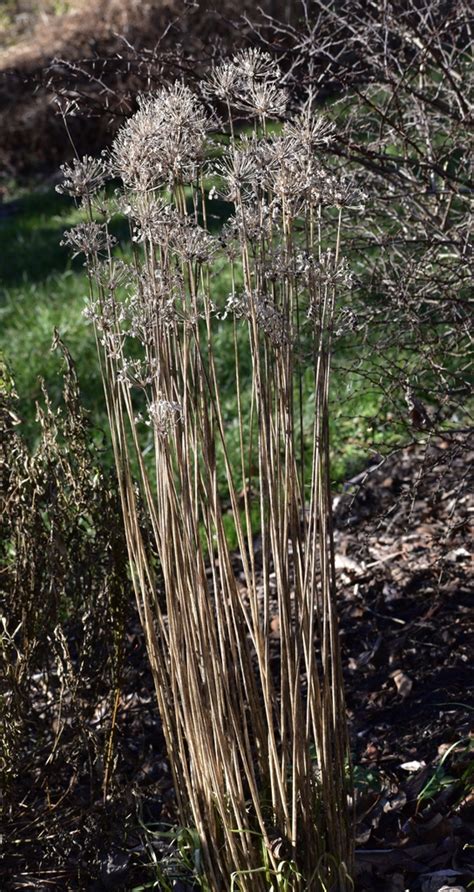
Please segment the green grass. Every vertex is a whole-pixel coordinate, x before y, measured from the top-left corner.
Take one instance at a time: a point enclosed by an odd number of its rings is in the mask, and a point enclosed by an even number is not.
[[[54,404],[59,401],[62,389],[61,360],[51,349],[54,329],[58,330],[75,360],[85,407],[89,410],[95,427],[103,428],[107,422],[92,329],[83,316],[87,293],[87,281],[81,259],[71,260],[68,249],[60,246],[63,231],[81,220],[82,216],[73,203],[49,189],[21,194],[4,208],[5,214],[0,220],[2,251],[0,255],[0,353],[7,364],[20,398],[19,413],[23,421],[23,432],[30,443],[36,438],[35,404],[41,395],[41,378],[45,381]],[[126,250],[126,233],[119,224],[115,230]]]
[[[75,360],[84,404],[98,437],[108,428],[92,329],[83,316],[88,288],[82,259],[71,260],[68,249],[60,246],[63,231],[82,220],[81,213],[71,201],[49,189],[20,193],[0,220],[2,251],[0,259],[0,353],[9,368],[19,395],[18,413],[24,422],[23,432],[29,442],[33,444],[37,432],[35,403],[41,396],[41,378],[45,381],[54,404],[59,402],[62,388],[61,359],[51,350],[54,328],[58,330]],[[333,476],[336,484],[359,470],[374,451],[398,443],[403,432],[387,420],[382,394],[377,388],[365,386],[362,376],[348,375],[345,369],[346,362],[350,364],[350,344],[344,339],[334,365],[332,440],[333,446]],[[238,433],[233,354],[228,342],[231,329],[227,321],[217,330],[215,343],[218,373],[224,385],[224,408],[231,448],[235,453],[234,467],[238,467]],[[213,285],[216,302],[223,305],[231,287],[228,273],[224,265],[215,275]],[[124,257],[130,256],[130,246],[125,221],[117,220],[112,227]],[[303,407],[307,428],[311,428],[313,397],[309,382],[303,392]],[[228,216],[229,208],[224,202],[212,202],[213,228]],[[250,364],[242,351],[242,381],[251,380]],[[222,483],[226,477],[222,469]]]

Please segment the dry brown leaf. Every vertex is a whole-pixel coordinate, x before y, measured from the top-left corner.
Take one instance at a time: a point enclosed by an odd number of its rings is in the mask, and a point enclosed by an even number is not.
[[[401,670],[397,670],[391,673],[391,677],[395,683],[397,690],[397,692],[402,699],[408,697],[411,692],[413,685],[413,683],[409,676]]]

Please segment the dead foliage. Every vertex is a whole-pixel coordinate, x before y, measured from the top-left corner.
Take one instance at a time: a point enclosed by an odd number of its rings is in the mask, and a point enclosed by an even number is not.
[[[112,821],[109,803],[118,758],[115,743],[117,710],[121,695],[131,598],[123,533],[115,477],[101,468],[100,452],[93,447],[86,416],[81,406],[73,361],[58,336],[55,341],[65,361],[63,405],[54,409],[45,390],[37,412],[40,430],[37,448],[30,453],[22,440],[14,390],[3,369],[1,399],[1,565],[0,587],[2,606],[0,641],[2,723],[0,768],[4,808],[3,851],[12,888],[37,888],[32,871],[59,876],[69,862],[79,874],[81,857],[94,861],[99,825]],[[79,846],[76,840],[78,816],[87,812]],[[120,805],[115,801],[114,820],[119,821]]]
[[[375,464],[349,484],[336,503],[337,557],[345,678],[355,753],[358,821],[357,830],[357,888],[366,892],[383,888],[392,892],[405,889],[435,892],[453,883],[464,889],[472,873],[473,814],[470,796],[474,771],[472,725],[474,703],[470,694],[470,664],[473,644],[471,567],[472,519],[472,435],[427,439]]]

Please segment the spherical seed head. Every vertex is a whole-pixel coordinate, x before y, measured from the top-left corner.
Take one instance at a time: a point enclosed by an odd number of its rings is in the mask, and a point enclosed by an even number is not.
[[[281,76],[281,71],[275,59],[268,53],[263,51],[258,48],[247,48],[234,55],[232,59],[232,64],[236,72],[244,79],[248,82],[258,79],[267,79],[278,80]]]
[[[185,261],[203,263],[208,262],[218,246],[218,242],[202,228],[185,220],[173,230],[170,241],[171,248]]]
[[[106,179],[106,166],[103,159],[96,159],[89,156],[85,156],[81,159],[75,159],[69,164],[65,164],[61,165],[60,169],[64,178],[62,183],[56,186],[56,191],[61,194],[69,195],[75,198],[83,199],[86,197],[91,196],[102,186]]]
[[[243,94],[240,100],[239,107],[257,117],[262,118],[280,118],[284,116],[288,102],[288,96],[287,91],[279,87],[273,83],[264,82],[250,85],[247,94]]]
[[[288,137],[294,140],[299,147],[312,151],[317,147],[326,145],[334,139],[335,129],[335,124],[322,116],[314,113],[311,105],[306,104],[299,115],[284,124],[283,129],[283,134]]]
[[[272,55],[255,48],[241,51],[214,68],[204,86],[204,93],[212,94],[229,103],[236,108],[261,118],[281,117],[285,112],[288,99],[287,93],[280,85],[282,74],[278,65]]]
[[[73,256],[74,257],[81,253],[90,256],[98,254],[109,249],[116,243],[116,239],[109,234],[105,226],[94,222],[82,223],[64,233],[63,240],[60,242],[61,246],[69,246],[75,249]]]
[[[172,86],[164,88],[154,95],[144,95],[139,98],[139,109],[120,131],[113,145],[111,156],[111,169],[114,175],[120,176],[125,184],[141,192],[178,182],[187,183],[195,180],[203,158],[207,132],[210,128],[210,121],[205,111],[189,88],[178,82]]]
[[[253,141],[240,141],[239,147],[231,146],[225,154],[219,164],[215,166],[213,172],[224,181],[225,187],[222,194],[225,199],[232,202],[238,202],[241,194],[249,189],[253,190],[258,182],[259,164],[257,153],[258,145]]]

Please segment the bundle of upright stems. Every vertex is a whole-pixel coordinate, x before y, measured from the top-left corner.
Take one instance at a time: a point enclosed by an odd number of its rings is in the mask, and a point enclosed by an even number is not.
[[[132,263],[125,264],[115,258],[104,203],[96,194],[106,175],[105,164],[86,158],[65,169],[65,190],[82,198],[90,218],[65,238],[86,254],[90,285],[89,315],[94,322],[120,490],[133,581],[155,682],[181,822],[199,832],[204,880],[210,890],[242,890],[351,888],[352,836],[348,802],[351,779],[336,613],[329,449],[329,396],[333,325],[338,289],[348,285],[348,274],[341,256],[342,209],[354,199],[349,185],[326,172],[321,160],[332,127],[313,112],[311,100],[285,121],[287,99],[276,63],[263,53],[243,52],[211,73],[200,100],[180,83],[141,99],[138,112],[116,138],[107,168],[125,184],[119,209],[130,218],[134,249]],[[216,340],[225,326],[235,374],[235,418],[230,418]],[[233,214],[217,237],[209,233],[208,221],[215,192],[231,204]],[[160,561],[166,604],[162,604],[141,518],[145,509]],[[227,138],[210,136],[217,126],[208,109],[212,92],[228,110]],[[251,133],[237,135],[232,117],[236,109],[255,119]],[[234,556],[227,541],[230,516],[243,572],[236,578]],[[231,284],[225,307],[214,283],[223,269]],[[267,135],[268,120],[285,120],[277,134]],[[154,465],[145,457],[143,446],[151,437]],[[238,432],[237,461],[229,440],[236,425]],[[278,616],[279,636],[269,633]],[[303,398],[311,392],[311,413]]]

